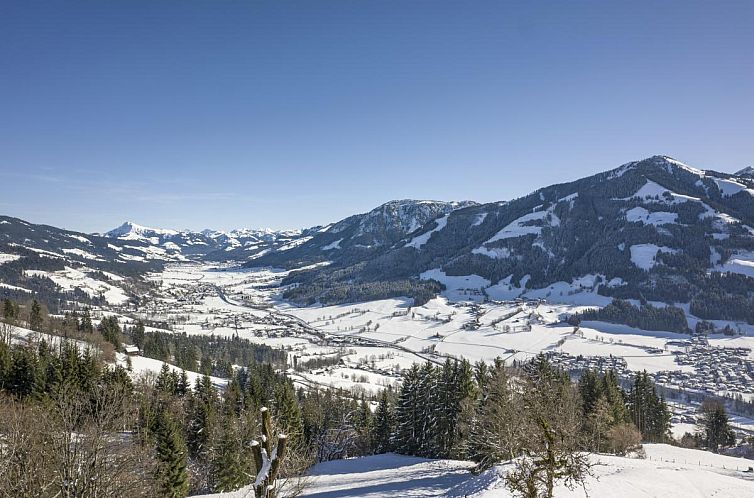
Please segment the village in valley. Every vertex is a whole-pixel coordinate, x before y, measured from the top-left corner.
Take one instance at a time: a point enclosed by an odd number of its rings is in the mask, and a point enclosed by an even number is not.
[[[453,293],[470,298],[452,301],[442,295],[421,306],[413,306],[411,300],[399,298],[347,305],[296,307],[283,301],[280,281],[288,272],[270,269],[241,269],[229,264],[176,263],[151,276],[152,288],[138,303],[110,307],[105,313],[115,313],[126,324],[138,319],[146,321],[148,330],[162,330],[190,335],[211,335],[242,339],[286,350],[288,373],[299,386],[318,386],[372,394],[387,387],[399,387],[402,370],[417,362],[444,363],[448,358],[490,362],[498,357],[510,365],[524,362],[541,353],[576,379],[585,368],[601,372],[612,370],[627,385],[637,372],[647,371],[668,399],[674,413],[674,433],[679,436],[693,424],[698,405],[707,395],[747,402],[754,398],[754,337],[742,335],[732,337],[653,332],[591,320],[576,326],[568,324],[568,316],[587,307],[583,305],[553,304],[543,299],[485,300],[473,291]],[[748,411],[734,415],[734,427],[742,434],[754,434],[754,413],[747,403],[740,404]],[[133,348],[125,350],[135,368],[155,368]]]

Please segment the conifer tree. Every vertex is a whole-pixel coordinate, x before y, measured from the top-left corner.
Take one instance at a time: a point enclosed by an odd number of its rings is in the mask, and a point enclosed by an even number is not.
[[[710,450],[717,453],[721,447],[732,446],[735,442],[735,434],[729,423],[729,419],[724,406],[721,402],[713,400],[705,400],[702,404],[699,410],[700,416],[698,421],[700,438],[704,446]]]
[[[181,370],[181,372],[176,388],[176,394],[181,397],[185,396],[188,392],[190,387],[187,373],[185,370]]]
[[[12,365],[10,375],[8,382],[11,392],[20,398],[28,397],[35,390],[36,378],[36,358],[34,354],[26,348],[14,348],[12,355]]]
[[[143,323],[140,319],[136,324],[131,330],[131,337],[133,342],[140,350],[143,349],[145,336],[145,328]]]
[[[93,324],[91,318],[90,310],[87,307],[84,311],[80,322],[79,329],[82,332],[88,333],[90,334],[94,332]]]
[[[379,402],[374,415],[374,425],[372,446],[374,453],[379,454],[388,452],[392,450],[391,434],[393,433],[394,427],[393,410],[390,403],[387,390],[383,390],[380,395]]]
[[[664,400],[658,396],[653,382],[646,371],[636,374],[633,385],[629,394],[629,409],[634,423],[641,433],[644,439],[655,442],[660,442],[667,439],[670,427],[670,412]]]
[[[288,438],[288,443],[292,446],[298,444],[303,434],[303,424],[301,412],[292,384],[288,381],[284,381],[276,390],[274,410],[277,424],[286,434]]]
[[[216,412],[217,396],[209,378],[205,375],[196,380],[194,394],[190,399],[188,437],[188,446],[191,456],[206,463],[212,460],[212,451],[213,435],[216,428]]]
[[[226,492],[236,490],[248,482],[248,476],[244,464],[244,457],[241,437],[237,429],[237,421],[232,413],[226,413],[221,424],[220,435],[213,461],[214,487],[216,492]]]
[[[13,302],[9,299],[5,299],[3,305],[3,317],[6,322],[13,323],[17,317],[15,312],[16,310]]]
[[[358,438],[357,444],[359,451],[362,455],[367,455],[372,454],[373,450],[372,441],[372,435],[374,427],[374,416],[367,401],[362,394],[356,415],[355,427]]]
[[[29,317],[29,329],[36,331],[41,331],[43,324],[42,310],[40,305],[38,301],[34,299],[31,305]]]
[[[631,421],[626,404],[626,395],[623,389],[618,385],[617,376],[613,370],[608,370],[600,380],[599,387],[600,396],[604,396],[610,408],[610,414],[614,424],[618,424]]]
[[[160,392],[167,395],[173,395],[176,391],[176,384],[174,381],[171,370],[168,364],[164,363],[161,368],[160,372],[157,377],[155,384],[156,389]]]
[[[511,460],[518,454],[519,448],[518,434],[519,418],[522,407],[518,406],[514,397],[515,392],[512,387],[512,382],[506,368],[502,364],[484,372],[485,378],[483,384],[485,388],[480,394],[471,430],[467,451],[468,457],[477,462],[482,470],[500,461]]]
[[[394,451],[404,454],[413,455],[417,454],[419,447],[419,427],[420,423],[418,386],[419,378],[419,366],[415,363],[409,370],[405,372],[395,410],[395,431],[393,435],[391,443]]]
[[[586,369],[581,375],[578,382],[578,387],[582,401],[584,412],[588,414],[592,412],[599,396],[598,376],[592,369]]]
[[[187,452],[185,443],[181,435],[179,427],[175,420],[167,411],[163,410],[158,417],[156,438],[158,467],[155,477],[162,496],[169,498],[183,498],[188,495],[189,483],[187,468]]]
[[[0,391],[9,385],[12,368],[13,365],[10,347],[10,343],[0,339]]]
[[[437,453],[438,421],[438,416],[443,407],[440,406],[440,395],[441,389],[439,389],[436,370],[431,363],[427,362],[420,368],[419,375],[419,380],[416,386],[418,402],[418,425],[416,433],[418,438],[417,442],[419,455],[427,457],[434,457]]]

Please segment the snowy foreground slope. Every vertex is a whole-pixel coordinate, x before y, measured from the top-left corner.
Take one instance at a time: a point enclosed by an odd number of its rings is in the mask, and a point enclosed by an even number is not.
[[[312,470],[309,484],[302,496],[309,498],[391,498],[438,497],[461,498],[503,498],[511,496],[504,486],[502,476],[506,469],[503,465],[476,476],[467,471],[472,465],[468,462],[445,460],[429,460],[392,454],[368,457],[317,464]],[[659,444],[645,445],[647,459],[633,459],[602,455],[594,455],[594,478],[589,479],[587,486],[588,496],[606,498],[682,497],[686,498],[729,497],[743,498],[754,497],[754,475],[744,472],[754,462],[695,450],[690,450]],[[572,491],[559,486],[554,495],[558,497],[583,497],[587,496],[581,487]],[[244,498],[253,496],[253,491],[242,491],[208,496],[204,498]]]

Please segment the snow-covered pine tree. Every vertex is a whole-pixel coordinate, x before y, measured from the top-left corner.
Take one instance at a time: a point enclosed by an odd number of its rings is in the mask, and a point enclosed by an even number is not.
[[[157,445],[157,458],[158,464],[155,478],[160,490],[160,495],[169,498],[183,498],[188,495],[189,483],[187,468],[187,450],[181,434],[180,427],[167,410],[163,410],[159,415],[157,423],[156,441]]]
[[[446,391],[447,386],[440,386],[438,381],[439,373],[431,363],[427,362],[419,369],[419,379],[417,385],[418,413],[418,425],[416,433],[418,450],[417,454],[427,457],[435,457],[438,453],[437,441],[438,437],[438,424],[439,416],[443,409],[441,402],[443,397],[442,392]]]
[[[395,431],[392,437],[392,444],[393,450],[399,453],[411,455],[416,454],[419,448],[418,443],[419,410],[418,406],[419,400],[418,396],[419,366],[415,363],[405,374],[398,399],[396,404],[395,415]]]
[[[372,436],[372,447],[375,454],[379,454],[388,452],[392,450],[391,434],[393,433],[394,427],[393,409],[390,402],[387,390],[383,390],[380,395],[379,402],[374,415],[374,422]]]

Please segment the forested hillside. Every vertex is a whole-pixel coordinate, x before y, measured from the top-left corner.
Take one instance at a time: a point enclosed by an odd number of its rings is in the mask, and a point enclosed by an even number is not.
[[[299,284],[285,295],[302,303],[355,301],[359,296],[394,295],[400,287],[422,302],[433,289],[421,280],[438,279],[435,275],[456,276],[476,276],[487,282],[477,289],[494,299],[515,297],[535,289],[544,289],[537,295],[554,300],[583,290],[607,297],[671,303],[690,303],[692,312],[701,317],[752,321],[754,277],[754,179],[694,169],[664,156],[657,156],[574,182],[546,187],[517,200],[466,207],[432,222],[388,248],[363,259],[331,257],[329,266],[293,274],[284,283]]]

